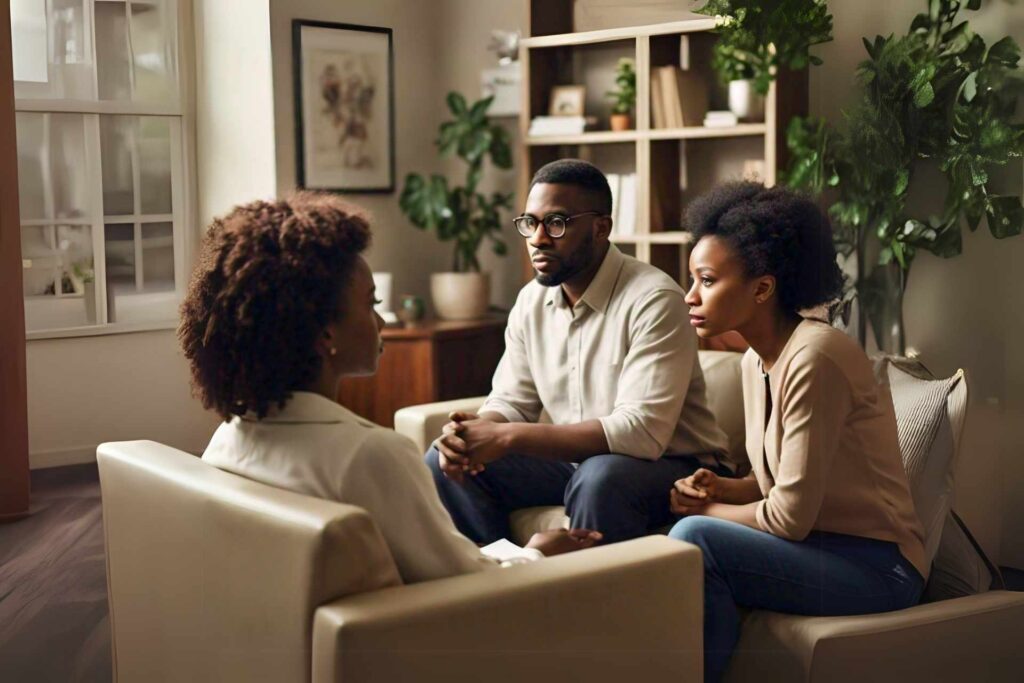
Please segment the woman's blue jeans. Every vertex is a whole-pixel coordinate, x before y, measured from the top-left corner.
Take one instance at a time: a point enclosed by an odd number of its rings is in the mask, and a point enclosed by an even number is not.
[[[702,550],[705,572],[704,626],[705,682],[721,681],[738,638],[740,622],[739,608],[754,608],[801,615],[832,616],[874,613],[906,608],[918,603],[924,582],[917,570],[904,558],[895,543],[841,534],[813,532],[803,541],[791,541],[736,523],[699,515],[682,518],[669,533],[671,537],[697,545]]]

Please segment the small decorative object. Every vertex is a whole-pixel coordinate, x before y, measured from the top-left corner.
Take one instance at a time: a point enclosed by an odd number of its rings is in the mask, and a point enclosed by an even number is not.
[[[381,303],[375,304],[375,311],[388,323],[396,322],[397,318],[391,307],[391,297],[393,277],[391,273],[381,272],[374,272],[372,275],[375,286],[375,293],[376,299]]]
[[[296,127],[297,180],[299,187],[340,192],[392,192],[394,188],[394,116],[392,29],[296,19],[293,23],[293,68]]]
[[[616,89],[605,94],[613,100],[612,114],[610,120],[610,126],[613,131],[623,131],[631,128],[631,115],[635,107],[636,95],[636,73],[632,59],[624,58],[619,60],[616,70]]]
[[[422,298],[418,296],[410,294],[404,294],[399,297],[399,308],[397,312],[397,317],[407,326],[414,325],[424,317],[425,309],[425,304]]]
[[[479,188],[483,175],[485,161],[489,156],[494,166],[507,169],[513,165],[507,130],[489,121],[487,112],[492,100],[486,97],[470,106],[460,93],[450,92],[446,101],[454,119],[441,124],[436,144],[442,156],[456,154],[467,166],[464,186],[450,187],[445,176],[436,173],[428,178],[415,173],[408,174],[399,202],[400,207],[416,228],[435,231],[441,241],[455,241],[453,273],[434,273],[431,278],[431,290],[435,309],[441,317],[451,319],[469,319],[483,317],[489,302],[489,279],[487,273],[481,273],[477,253],[486,238],[490,240],[495,254],[501,256],[507,252],[507,245],[500,238],[502,225],[501,211],[511,207],[512,195],[495,192],[487,196]]]
[[[765,108],[765,98],[757,92],[755,82],[751,79],[743,79],[741,80],[733,80],[728,83],[728,98],[729,108],[739,121],[748,122],[758,122],[764,120]]]
[[[579,85],[557,86],[552,88],[550,99],[549,116],[567,116],[580,117],[584,116],[585,86]]]
[[[512,62],[508,64],[490,69],[486,69],[481,72],[482,86],[482,97],[493,97],[492,103],[487,115],[494,117],[518,116],[521,108],[521,71],[519,62]]]
[[[740,80],[751,80],[753,90],[761,95],[767,94],[771,82],[780,68],[796,70],[821,63],[820,58],[810,55],[808,50],[811,46],[832,40],[832,17],[829,13],[825,0],[788,0],[768,3],[763,0],[709,0],[695,12],[715,17],[718,21],[717,31],[719,38],[714,47],[712,64],[723,83]]]
[[[499,65],[506,66],[516,61],[518,57],[520,34],[518,30],[514,31],[492,30],[490,42],[486,48],[497,53],[499,60]]]
[[[843,114],[843,127],[834,127],[820,119],[793,119],[787,132],[792,161],[785,180],[790,186],[819,193],[827,190],[837,251],[856,260],[857,337],[865,345],[869,322],[879,350],[896,356],[907,353],[902,304],[912,263],[919,249],[947,259],[962,253],[962,226],[976,231],[984,219],[993,238],[1003,239],[1024,233],[1024,210],[1020,194],[1000,194],[996,170],[1024,156],[1024,131],[1015,112],[1024,87],[1018,45],[1008,35],[990,45],[958,16],[963,8],[976,9],[981,3],[952,0],[922,0],[923,11],[914,18],[906,34],[863,40],[868,56],[857,68],[858,98]],[[907,202],[914,190],[922,160],[946,176],[946,195],[929,203]]]

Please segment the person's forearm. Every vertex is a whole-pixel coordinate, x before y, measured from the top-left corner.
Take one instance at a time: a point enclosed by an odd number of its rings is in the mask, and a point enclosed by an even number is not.
[[[756,520],[756,508],[758,503],[754,502],[741,505],[735,505],[724,503],[711,503],[706,506],[701,514],[706,516],[713,517],[742,524],[761,531],[761,529]]]
[[[574,462],[578,462],[592,456],[610,452],[602,424],[597,420],[589,420],[580,423],[569,425],[560,425],[525,423],[509,423],[507,428],[508,432],[507,452],[550,460]]]
[[[718,502],[734,505],[743,505],[760,501],[763,497],[756,479],[752,475],[739,479],[733,479],[725,477],[719,478],[718,483],[722,490],[718,498]]]

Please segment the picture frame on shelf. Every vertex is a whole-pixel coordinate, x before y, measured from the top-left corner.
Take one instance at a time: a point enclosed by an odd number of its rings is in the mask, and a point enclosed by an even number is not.
[[[549,110],[549,116],[569,116],[580,117],[584,116],[584,111],[586,87],[582,85],[569,85],[567,86],[554,86],[551,90]]]
[[[393,36],[390,28],[296,19],[292,22],[297,187],[345,193],[390,193],[395,191],[395,154]]]

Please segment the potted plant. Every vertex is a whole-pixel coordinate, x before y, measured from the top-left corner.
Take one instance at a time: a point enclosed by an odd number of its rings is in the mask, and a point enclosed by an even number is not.
[[[718,21],[717,31],[719,38],[714,48],[712,63],[721,80],[728,85],[730,110],[741,120],[764,120],[764,97],[779,68],[799,70],[810,64],[820,64],[822,60],[809,54],[810,46],[830,41],[832,37],[832,19],[824,0],[709,0],[696,12],[715,17]]]
[[[91,324],[96,322],[95,274],[90,261],[85,260],[73,263],[71,277],[76,293],[80,291],[83,295],[86,311],[87,321]]]
[[[493,192],[488,196],[479,191],[486,160],[503,169],[511,168],[512,162],[508,134],[504,128],[491,122],[485,114],[494,97],[487,97],[469,105],[460,93],[449,92],[446,103],[454,119],[442,123],[435,144],[442,157],[454,154],[466,164],[465,184],[450,187],[445,176],[433,173],[429,179],[413,172],[407,175],[399,201],[400,207],[416,228],[435,231],[441,241],[454,241],[453,271],[431,275],[431,294],[435,310],[440,317],[448,319],[469,319],[481,317],[487,310],[490,299],[489,273],[481,273],[477,253],[485,239],[490,241],[495,255],[507,254],[507,245],[499,237],[501,228],[500,211],[511,207],[512,194]]]
[[[832,128],[822,120],[793,120],[787,135],[793,159],[785,181],[791,186],[826,194],[839,252],[856,259],[855,292],[862,315],[858,316],[858,335],[862,344],[866,342],[866,322],[870,322],[879,350],[903,356],[906,348],[902,301],[916,251],[922,249],[948,259],[962,251],[962,224],[975,231],[984,217],[994,238],[1007,238],[1024,232],[1024,211],[1020,196],[999,195],[989,178],[997,168],[1024,156],[1024,127],[1014,121],[1018,96],[1024,92],[1024,74],[1018,67],[1020,49],[1008,36],[989,46],[971,30],[967,21],[956,22],[962,3],[955,0],[927,0],[928,11],[915,17],[907,34],[864,40],[868,57],[858,67],[859,101],[845,113],[843,129]],[[924,215],[907,207],[907,197],[921,168],[928,163],[946,177],[947,189],[938,215]],[[978,9],[981,0],[968,0],[967,9]]]
[[[636,93],[636,74],[633,59],[623,58],[618,61],[615,81],[617,88],[607,92],[606,96],[613,100],[612,113],[610,120],[610,126],[613,131],[620,131],[629,130],[632,126],[631,115],[635,107]]]

